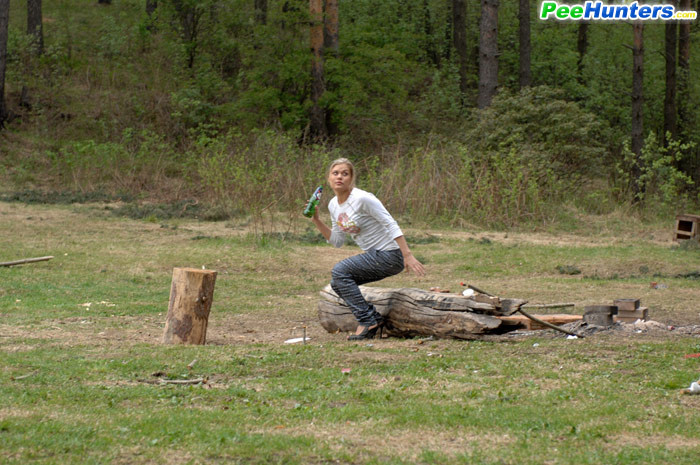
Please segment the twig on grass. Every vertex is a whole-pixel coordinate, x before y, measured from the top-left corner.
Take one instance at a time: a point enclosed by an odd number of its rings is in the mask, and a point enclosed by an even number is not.
[[[198,379],[184,380],[169,380],[163,379],[159,380],[159,384],[185,385],[206,384],[209,380],[206,378],[196,378]]]
[[[38,373],[38,371],[36,371],[23,375],[15,377],[13,376],[10,377],[11,380],[16,381],[26,379]]]
[[[208,385],[209,381],[208,377],[201,377],[194,379],[137,379],[138,382],[142,383],[158,385],[196,385],[200,384],[203,385]],[[165,373],[157,372],[153,375],[157,377],[163,375]]]
[[[6,266],[6,267],[23,264],[50,260],[54,258],[53,256],[46,256],[44,257],[30,258],[13,261],[7,262],[2,262],[1,261],[0,266]]]

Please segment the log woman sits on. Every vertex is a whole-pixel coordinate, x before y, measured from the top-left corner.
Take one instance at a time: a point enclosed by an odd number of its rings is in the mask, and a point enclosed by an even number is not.
[[[373,305],[367,302],[362,295],[358,286],[397,274],[405,268],[422,277],[425,272],[424,267],[412,254],[399,226],[380,201],[372,194],[355,187],[355,170],[353,165],[348,159],[342,158],[331,163],[327,179],[336,196],[329,203],[332,225],[330,229],[318,216],[317,208],[312,220],[325,239],[336,247],[341,247],[345,242],[347,233],[363,249],[364,253],[343,260],[336,264],[332,271],[331,287],[337,294],[351,309],[358,322],[357,332],[347,339],[352,340],[372,339],[384,324],[383,318]]]

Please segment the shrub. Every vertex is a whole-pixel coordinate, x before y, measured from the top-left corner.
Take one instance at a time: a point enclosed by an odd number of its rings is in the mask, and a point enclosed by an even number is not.
[[[514,151],[526,160],[529,165],[543,173],[550,170],[560,179],[574,180],[579,177],[604,174],[605,161],[610,160],[606,148],[611,145],[609,130],[593,114],[581,109],[576,103],[565,100],[563,91],[543,86],[525,89],[516,94],[503,92],[496,96],[489,108],[474,112],[470,120],[470,127],[467,131],[467,139],[478,151],[501,154]]]
[[[616,166],[616,189],[627,197],[636,196],[630,200],[649,206],[655,204],[672,210],[700,199],[692,199],[690,192],[694,182],[690,177],[678,168],[684,154],[693,148],[693,144],[683,144],[678,141],[669,139],[667,147],[662,146],[652,131],[645,140],[638,163],[639,171],[639,178],[635,180],[632,176],[636,156],[630,149],[628,141],[623,146],[623,158]],[[639,191],[634,195],[631,187],[636,182]]]

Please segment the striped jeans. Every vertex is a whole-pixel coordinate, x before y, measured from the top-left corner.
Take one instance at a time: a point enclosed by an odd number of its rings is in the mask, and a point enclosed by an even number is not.
[[[371,249],[364,253],[350,257],[337,263],[332,270],[331,286],[336,293],[351,309],[360,326],[372,326],[379,322],[382,318],[373,305],[367,302],[362,295],[358,286],[363,284],[380,280],[384,278],[398,274],[404,269],[403,255],[399,249],[387,251],[379,251]]]

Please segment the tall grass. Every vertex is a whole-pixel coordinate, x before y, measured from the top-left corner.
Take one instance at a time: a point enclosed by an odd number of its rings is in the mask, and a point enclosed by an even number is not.
[[[30,156],[23,162],[27,172],[42,173],[41,186],[56,191],[72,191],[81,193],[104,192],[151,202],[180,202],[189,199],[210,210],[216,210],[215,218],[248,216],[262,233],[280,229],[280,217],[297,216],[315,186],[325,183],[329,161],[340,156],[347,156],[355,161],[358,172],[358,186],[376,194],[393,214],[419,221],[435,221],[455,225],[473,224],[501,228],[529,224],[547,225],[560,219],[565,205],[573,205],[584,213],[605,214],[613,212],[624,202],[610,184],[576,176],[567,178],[556,170],[544,168],[535,158],[512,148],[506,152],[491,151],[466,142],[453,141],[420,148],[394,146],[377,155],[355,156],[340,149],[324,145],[302,146],[287,134],[272,130],[255,131],[245,134],[233,129],[224,133],[206,129],[192,135],[191,141],[178,145],[152,132],[126,130],[117,142],[77,141],[38,156]],[[672,215],[673,201],[659,202],[653,192],[648,192],[645,206],[654,211],[654,217]],[[325,203],[333,195],[326,184]]]

